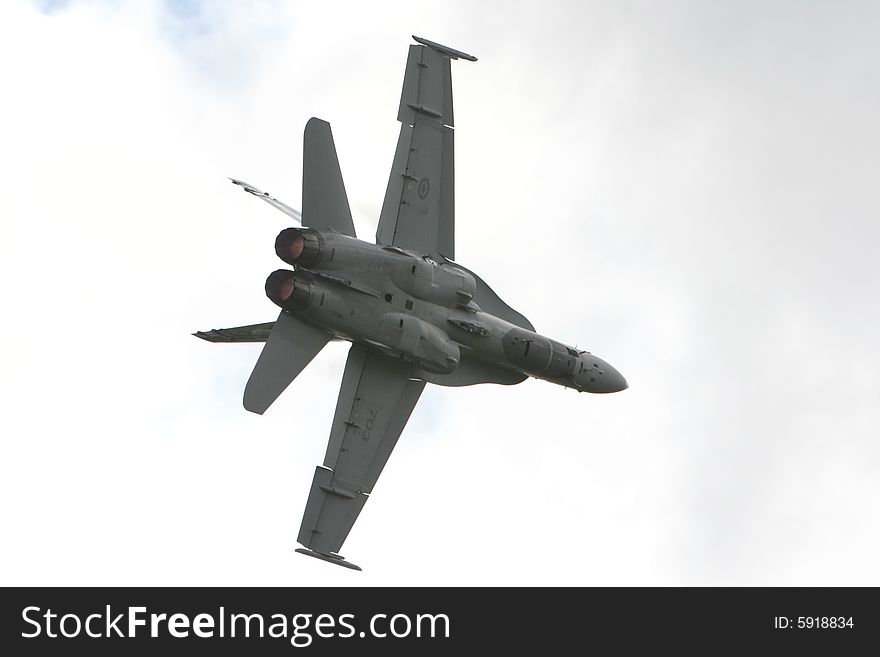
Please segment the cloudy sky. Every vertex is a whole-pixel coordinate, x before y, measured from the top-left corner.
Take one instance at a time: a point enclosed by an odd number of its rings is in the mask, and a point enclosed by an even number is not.
[[[185,585],[656,585],[880,585],[880,182],[880,6],[871,2],[460,2],[428,3],[23,0],[0,3],[0,145],[3,325],[0,584]],[[427,390],[342,553],[366,570],[357,574],[292,553],[314,468],[323,458],[347,345],[331,344],[262,418],[243,411],[240,397],[260,346],[207,344],[191,331],[271,320],[277,313],[261,289],[267,274],[279,266],[272,244],[287,218],[230,185],[225,176],[240,177],[299,207],[302,127],[311,115],[331,121],[358,233],[372,238],[398,133],[396,110],[411,33],[475,54],[479,62],[455,62],[458,261],[475,270],[543,333],[590,350],[618,367],[632,387],[617,396],[585,396],[544,383]]]

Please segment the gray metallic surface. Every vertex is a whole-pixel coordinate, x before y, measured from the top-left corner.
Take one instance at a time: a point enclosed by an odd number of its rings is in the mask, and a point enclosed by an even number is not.
[[[409,366],[398,359],[393,359],[360,345],[353,345],[348,356],[323,466],[316,469],[299,534],[298,541],[309,548],[325,554],[338,552],[380,475],[425,385],[425,381],[416,381],[409,378]]]
[[[529,377],[520,372],[467,358],[462,358],[455,370],[448,374],[437,374],[423,370],[416,373],[417,376],[431,383],[447,387],[461,387],[487,383],[491,383],[503,385],[514,385],[524,381]]]
[[[314,551],[328,555],[338,552],[367,500],[367,495],[363,493],[353,493],[333,486],[333,472],[319,465],[315,471],[297,540],[301,544]]]
[[[404,124],[412,125],[419,114],[429,117],[440,125],[454,126],[450,60],[448,56],[436,50],[420,45],[411,45],[409,49],[397,120]]]
[[[334,471],[334,481],[347,489],[370,493],[373,488],[425,386],[425,382],[409,379],[410,367],[399,359],[392,359],[372,349],[359,345],[353,345],[348,357],[323,465]]]
[[[251,412],[262,414],[320,351],[332,337],[328,333],[305,323],[282,310],[276,322],[247,383],[244,394],[244,407]]]
[[[614,392],[626,388],[626,382],[613,367],[589,354],[525,328],[532,325],[522,315],[509,308],[484,282],[478,283],[474,275],[457,264],[392,252],[377,245],[320,231],[326,249],[335,249],[334,259],[324,258],[312,269],[301,267],[288,273],[296,283],[296,290],[308,290],[306,301],[287,308],[303,320],[338,337],[375,348],[414,367],[421,379],[444,381],[433,375],[453,375],[463,358],[489,366],[484,372],[507,370],[510,375],[486,376],[464,374],[446,379],[452,385],[463,385],[466,380],[507,383],[521,373],[585,392]]]
[[[302,210],[303,224],[317,228],[329,228],[346,235],[355,236],[355,232],[330,126],[328,122],[312,117],[307,123],[304,133],[303,160],[303,188]]]
[[[423,254],[439,254],[454,259],[454,130],[450,61],[447,55],[426,46],[410,46],[398,116],[402,126],[376,234],[377,243],[397,246]]]

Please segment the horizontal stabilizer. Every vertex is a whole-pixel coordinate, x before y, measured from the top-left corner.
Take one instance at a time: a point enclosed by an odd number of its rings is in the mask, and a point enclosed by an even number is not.
[[[278,317],[247,383],[244,394],[244,407],[249,411],[259,414],[263,413],[324,347],[331,338],[329,334],[303,322],[283,310]]]
[[[358,571],[362,570],[359,566],[347,561],[343,557],[336,555],[327,555],[304,548],[298,548],[294,551],[298,553],[313,557],[322,560],[350,569]]]
[[[266,342],[275,322],[264,323],[231,328],[215,329],[208,331],[198,331],[192,334],[193,335],[207,341],[217,343],[241,343]]]

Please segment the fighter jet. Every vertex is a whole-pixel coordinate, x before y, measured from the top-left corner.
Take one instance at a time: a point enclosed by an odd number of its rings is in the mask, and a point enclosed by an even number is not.
[[[378,479],[426,384],[465,386],[487,383],[513,385],[533,376],[580,392],[609,393],[625,390],[627,382],[611,365],[594,355],[538,334],[527,318],[507,305],[477,274],[454,261],[454,127],[450,60],[477,61],[466,53],[414,36],[417,45],[410,44],[397,120],[402,124],[374,243],[357,239],[329,123],[316,118],[309,119],[304,132],[302,214],[269,194],[237,179],[230,180],[295,220],[300,225],[282,230],[275,241],[275,253],[290,267],[271,272],[264,287],[267,295],[281,310],[275,322],[194,333],[211,342],[266,342],[244,390],[244,408],[262,415],[330,340],[351,342],[323,464],[316,467],[298,536],[299,552],[345,567],[361,570],[338,554]]]

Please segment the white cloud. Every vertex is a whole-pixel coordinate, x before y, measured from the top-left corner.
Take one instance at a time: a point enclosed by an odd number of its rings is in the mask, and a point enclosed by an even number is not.
[[[871,5],[824,6],[584,4],[449,4],[431,9],[391,2],[381,8],[359,4],[86,2],[1,5],[0,56],[6,93],[0,123],[5,327],[3,397],[4,584],[865,584],[878,582],[878,363],[877,186],[877,9]],[[366,572],[357,575],[291,554],[312,473],[323,454],[346,348],[332,344],[263,418],[249,415],[240,406],[241,392],[259,347],[204,344],[188,335],[192,330],[268,320],[276,314],[261,290],[266,273],[278,267],[271,246],[284,217],[229,186],[225,175],[239,176],[298,206],[302,126],[312,114],[331,120],[358,232],[368,238],[374,229],[398,130],[395,118],[407,43],[412,32],[475,53],[479,63],[455,62],[458,256],[547,334],[594,351],[618,366],[632,385],[624,394],[593,398],[532,381],[514,388],[428,389],[344,550]]]

